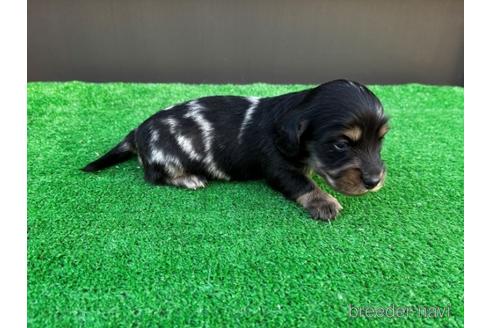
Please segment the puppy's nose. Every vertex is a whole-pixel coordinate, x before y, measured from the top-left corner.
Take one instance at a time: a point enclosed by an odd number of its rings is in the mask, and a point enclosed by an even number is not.
[[[378,175],[379,176],[374,176],[364,177],[363,180],[364,186],[369,190],[374,188],[378,185],[381,180],[380,176]]]

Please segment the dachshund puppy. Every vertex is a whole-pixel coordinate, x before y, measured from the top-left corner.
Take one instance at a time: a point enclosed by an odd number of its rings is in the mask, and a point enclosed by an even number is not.
[[[156,113],[127,135],[123,140],[107,153],[81,170],[88,172],[94,172],[125,161],[136,155],[143,167],[145,180],[153,184],[161,185],[165,184],[194,189],[205,187],[208,180],[216,179],[229,180],[265,179],[268,184],[287,198],[295,201],[307,209],[313,218],[323,220],[332,220],[342,208],[334,197],[322,191],[308,176],[311,170],[317,173],[334,189],[347,195],[359,195],[382,188],[385,175],[385,168],[380,156],[382,140],[388,129],[388,120],[378,99],[371,91],[361,84],[345,80],[335,80],[310,89],[267,98],[228,96],[205,97],[176,105]]]

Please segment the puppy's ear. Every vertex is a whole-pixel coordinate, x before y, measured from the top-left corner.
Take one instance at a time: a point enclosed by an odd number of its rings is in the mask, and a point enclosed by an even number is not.
[[[296,113],[296,111],[293,113],[288,113],[279,120],[276,125],[276,129],[275,144],[280,151],[287,157],[294,157],[299,153],[300,149],[300,144],[301,138],[306,129],[308,125],[308,121],[306,119],[302,119],[300,113]]]

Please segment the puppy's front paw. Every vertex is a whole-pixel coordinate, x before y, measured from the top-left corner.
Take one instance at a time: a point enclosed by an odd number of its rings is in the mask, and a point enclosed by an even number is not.
[[[319,220],[333,220],[337,215],[341,211],[342,207],[338,201],[333,197],[325,193],[318,189],[314,189],[314,190],[301,196],[297,198],[298,203],[308,210],[312,218]]]
[[[337,215],[342,208],[338,201],[334,198],[326,200],[327,199],[320,199],[311,203],[307,208],[311,215],[314,219],[323,220],[334,220]]]

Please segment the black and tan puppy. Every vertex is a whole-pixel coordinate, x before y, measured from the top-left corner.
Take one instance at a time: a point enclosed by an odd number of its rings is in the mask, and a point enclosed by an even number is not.
[[[356,195],[378,190],[382,186],[385,175],[385,170],[380,155],[382,140],[388,128],[382,105],[375,95],[364,86],[358,83],[344,80],[335,80],[311,89],[267,98],[228,96],[218,96],[206,97],[176,105],[156,113],[131,132],[116,146],[100,158],[86,166],[83,170],[89,172],[97,171],[127,160],[136,154],[143,167],[146,180],[153,184],[166,184],[193,189],[205,187],[208,179],[234,180],[265,179],[269,185],[289,199],[294,200],[308,210],[313,218],[325,220],[333,219],[342,208],[334,197],[320,190],[308,175],[311,169],[323,177],[332,188],[345,194]]]

